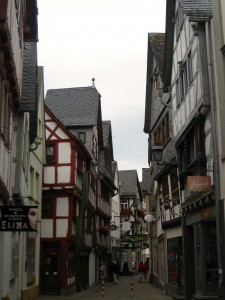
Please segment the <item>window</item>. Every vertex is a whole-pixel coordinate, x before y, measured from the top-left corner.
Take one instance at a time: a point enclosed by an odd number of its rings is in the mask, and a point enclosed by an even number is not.
[[[179,193],[178,178],[177,170],[174,170],[170,175],[171,190],[172,202],[173,206],[175,206],[180,203],[179,197]]]
[[[187,58],[187,72],[188,84],[190,85],[192,83],[193,79],[192,62],[192,60],[191,51],[190,51]]]
[[[171,284],[181,286],[183,285],[183,264],[182,245],[182,239],[183,238],[180,237],[176,238],[172,238],[167,240],[167,247],[168,267],[168,282]]]
[[[154,138],[154,144],[157,145],[165,146],[168,142],[170,138],[169,121],[169,114],[166,114],[166,115],[159,126],[153,134]]]
[[[199,223],[194,226],[195,248],[195,255],[196,291],[197,292],[202,295],[212,295],[218,293],[218,271],[216,243],[216,226],[215,222],[207,222],[203,223]]]
[[[181,6],[178,6],[176,14],[176,36],[178,40],[180,33],[183,23],[184,20],[182,11],[180,7]]]
[[[55,162],[55,149],[54,145],[49,145],[51,144],[47,145],[46,146],[46,163],[49,164],[54,164]]]
[[[164,205],[164,209],[166,210],[170,208],[170,201],[169,192],[168,179],[167,175],[162,179],[161,186],[161,191],[163,199]]]
[[[84,132],[78,132],[78,138],[81,139],[81,140],[85,145],[86,141],[86,133]]]
[[[7,144],[9,144],[10,136],[10,128],[11,108],[10,101],[11,99],[11,94],[9,93],[7,93],[4,81],[0,73],[0,132]]]
[[[49,198],[43,198],[42,203],[42,217],[45,218],[52,218],[54,216],[54,212],[53,199]]]
[[[184,101],[185,96],[193,80],[192,67],[192,62],[191,51],[190,51],[187,57],[186,61],[182,62],[184,61],[179,62],[179,75],[176,81],[176,102],[177,108],[178,108],[181,102]]]

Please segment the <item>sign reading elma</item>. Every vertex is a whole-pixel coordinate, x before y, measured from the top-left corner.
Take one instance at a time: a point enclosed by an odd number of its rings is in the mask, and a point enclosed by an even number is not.
[[[38,207],[36,206],[0,206],[0,231],[37,231],[38,211]]]
[[[188,189],[190,191],[210,191],[211,189],[211,176],[189,176],[187,177]]]

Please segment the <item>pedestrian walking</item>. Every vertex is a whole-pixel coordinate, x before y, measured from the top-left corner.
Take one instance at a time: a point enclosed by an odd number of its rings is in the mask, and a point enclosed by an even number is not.
[[[103,261],[101,261],[100,264],[100,278],[101,282],[106,280],[106,267]]]
[[[116,283],[117,285],[118,281],[119,267],[117,261],[113,261],[112,267],[113,277],[113,281],[115,285]]]
[[[148,279],[149,265],[149,258],[146,258],[146,260],[144,264],[144,280],[147,281]]]
[[[142,261],[141,260],[138,266],[138,280],[139,282],[143,282],[144,274],[144,265]]]
[[[128,263],[126,260],[123,265],[123,275],[127,275],[128,277],[129,273]]]

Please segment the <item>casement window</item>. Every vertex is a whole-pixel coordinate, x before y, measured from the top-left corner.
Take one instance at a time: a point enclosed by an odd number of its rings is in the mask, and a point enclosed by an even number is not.
[[[153,134],[154,138],[154,144],[157,145],[165,146],[168,142],[170,138],[169,121],[169,114],[166,114],[166,115],[159,126]]]
[[[11,94],[7,92],[4,81],[1,74],[0,75],[0,132],[7,145],[9,145],[10,135],[10,128],[11,110]]]
[[[183,14],[181,9],[180,6],[178,6],[175,19],[176,23],[176,36],[178,40],[180,33],[184,20]]]
[[[128,205],[128,200],[121,200],[121,209],[126,208],[130,207]]]
[[[171,189],[172,202],[173,206],[175,206],[179,204],[180,204],[179,188],[178,181],[178,176],[177,169],[173,171],[172,171],[170,175],[170,179]]]
[[[46,163],[49,164],[54,164],[55,162],[55,145],[53,144],[50,144],[46,145]]]
[[[183,62],[184,61],[179,62],[179,75],[176,81],[176,102],[177,108],[178,108],[181,102],[184,101],[186,95],[193,80],[192,62],[191,51],[190,51],[188,55],[186,60]]]
[[[205,159],[204,135],[204,129],[203,124],[204,123],[200,122],[196,124],[195,124],[184,137],[178,148],[179,158],[179,166],[180,172],[184,171],[189,168],[194,164],[198,164],[198,161],[202,163]]]
[[[45,218],[53,218],[54,214],[54,204],[53,199],[49,198],[43,198],[42,203],[42,217]]]
[[[168,177],[167,175],[163,177],[161,184],[161,193],[163,200],[164,209],[166,210],[170,208],[170,201],[169,188],[168,181]]]

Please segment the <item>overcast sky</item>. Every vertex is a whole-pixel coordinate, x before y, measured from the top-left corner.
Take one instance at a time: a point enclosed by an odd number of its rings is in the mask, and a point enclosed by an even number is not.
[[[44,66],[44,77],[45,93],[48,89],[92,86],[92,78],[95,78],[95,86],[101,95],[102,119],[111,121],[113,138],[114,158],[118,163],[119,170],[137,169],[141,181],[142,168],[148,167],[147,156],[148,145],[147,144],[148,136],[143,132],[144,124],[147,56],[147,37],[149,32],[165,32],[165,16],[166,0],[63,0],[38,0],[39,13],[38,18],[39,35],[38,52],[38,66]]]

